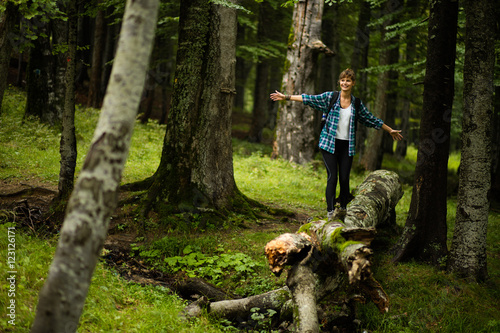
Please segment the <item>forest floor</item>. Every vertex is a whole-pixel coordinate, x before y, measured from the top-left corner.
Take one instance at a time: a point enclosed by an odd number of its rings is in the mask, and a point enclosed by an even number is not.
[[[57,187],[50,183],[33,178],[23,181],[2,180],[0,184],[0,212],[12,214],[12,219],[17,222],[17,225],[38,236],[45,236],[59,233],[60,224],[55,223],[50,213],[50,205],[57,192]],[[106,263],[120,273],[122,277],[135,282],[143,284],[161,285],[167,287],[172,287],[175,283],[176,276],[167,276],[164,272],[158,271],[146,266],[141,260],[131,255],[131,246],[142,232],[136,228],[128,228],[121,230],[120,226],[133,225],[134,217],[125,210],[123,206],[118,206],[109,224],[108,233],[104,246]],[[284,229],[290,232],[296,232],[300,226],[307,221],[308,215],[304,212],[298,212],[291,216],[281,216],[277,215],[271,216],[258,223],[246,223],[243,228],[257,232],[282,230]],[[128,192],[120,192],[120,200],[127,198]],[[161,237],[161,235],[156,234],[145,237],[149,239]],[[150,233],[157,233],[156,229]]]

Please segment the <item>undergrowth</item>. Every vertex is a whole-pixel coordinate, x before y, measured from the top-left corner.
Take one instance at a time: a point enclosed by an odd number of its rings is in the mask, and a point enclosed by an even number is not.
[[[492,209],[490,213],[488,236],[488,267],[490,279],[482,284],[468,283],[444,272],[416,263],[391,264],[389,255],[381,250],[377,252],[373,268],[376,276],[390,297],[391,307],[389,314],[380,314],[373,304],[359,305],[356,311],[362,327],[374,332],[500,332],[500,307],[498,303],[500,279],[500,213]],[[269,271],[263,252],[265,244],[282,233],[291,231],[282,223],[263,219],[252,222],[259,226],[240,228],[231,227],[221,230],[172,230],[163,235],[160,228],[154,230],[155,220],[147,221],[155,237],[138,237],[130,252],[165,273],[179,273],[204,278],[234,294],[242,296],[255,295],[282,286],[286,277],[276,278]],[[204,316],[189,322],[180,319],[179,314],[186,304],[166,288],[131,283],[120,276],[101,261],[95,271],[80,323],[79,332],[218,332],[232,329],[224,326],[215,319]],[[234,169],[237,186],[248,197],[269,205],[289,209],[309,217],[325,217],[324,189],[326,173],[319,159],[306,166],[300,166],[278,159],[270,159],[271,149],[268,145],[253,144],[234,139]],[[5,182],[35,179],[56,185],[59,171],[59,132],[32,119],[23,120],[23,94],[10,88],[4,99],[4,107],[0,122],[0,179]],[[18,228],[16,232],[16,267],[17,273],[16,296],[16,326],[14,331],[4,315],[0,320],[0,331],[28,332],[34,318],[38,293],[43,284],[57,244],[57,235],[49,238],[37,238],[28,231]],[[130,152],[123,178],[124,183],[141,180],[154,173],[159,163],[165,127],[150,121],[148,124],[136,124]],[[396,208],[398,225],[404,225],[410,204],[412,188],[411,184],[417,149],[409,147],[407,159],[402,161],[385,158],[383,167],[401,172],[405,192]],[[77,107],[76,116],[78,151],[78,171],[88,148],[100,110]],[[448,238],[451,242],[455,218],[456,200],[451,196],[448,200]],[[0,213],[0,248],[5,255],[7,246],[7,228],[16,226],[6,222]],[[5,278],[0,281],[0,304],[4,310],[8,303],[8,282]],[[351,188],[363,181],[367,173],[354,170],[351,179]],[[456,174],[458,155],[450,157],[450,176]],[[120,222],[117,231],[129,231],[134,220]],[[253,318],[266,321],[272,314],[264,315],[254,308]],[[9,270],[6,260],[1,259],[0,270],[5,274]]]

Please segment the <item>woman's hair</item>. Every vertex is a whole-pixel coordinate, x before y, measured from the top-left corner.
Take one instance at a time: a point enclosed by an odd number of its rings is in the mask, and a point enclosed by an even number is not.
[[[346,69],[340,73],[339,77],[339,81],[344,78],[349,78],[353,81],[357,80],[356,79],[355,77],[355,73],[352,69],[348,68]]]

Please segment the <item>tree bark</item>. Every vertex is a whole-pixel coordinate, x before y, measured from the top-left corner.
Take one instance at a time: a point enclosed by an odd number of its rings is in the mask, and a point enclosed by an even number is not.
[[[494,89],[494,75],[495,55],[494,48],[496,19],[495,19],[493,3],[488,0],[466,0],[464,4],[466,19],[465,54],[464,67],[464,110],[462,128],[462,143],[460,167],[460,175],[454,235],[448,263],[448,270],[468,278],[479,281],[484,281],[487,277],[486,239],[490,201],[489,194],[491,186],[491,163],[492,109]]]
[[[370,268],[373,251],[368,247],[375,236],[377,228],[389,222],[395,223],[395,207],[403,193],[398,174],[389,171],[379,170],[369,175],[360,186],[355,197],[347,207],[347,215],[344,222],[338,221],[329,222],[321,220],[305,224],[296,234],[286,233],[281,235],[268,243],[264,249],[272,272],[277,275],[281,274],[285,268],[291,266],[288,275],[286,287],[263,294],[244,299],[215,302],[201,302],[209,312],[225,318],[246,317],[251,307],[268,308],[281,312],[280,319],[284,321],[291,306],[290,299],[297,310],[293,311],[295,326],[298,332],[319,332],[319,321],[317,311],[317,303],[345,285],[343,281],[348,280],[350,284],[372,299],[382,313],[389,310],[389,299],[380,284],[374,279]],[[186,308],[187,317],[200,315],[202,306],[198,302]],[[351,299],[357,299],[360,297],[352,295]],[[342,277],[347,272],[348,279]],[[350,292],[354,292],[352,287]]]
[[[492,158],[492,183],[491,198],[500,198],[500,131],[496,130],[493,134],[492,141],[492,147],[493,151]],[[493,125],[493,129],[500,129],[500,86],[495,86],[494,102]]]
[[[48,110],[49,96],[49,88],[52,77],[52,68],[51,63],[52,59],[49,38],[41,36],[41,34],[49,35],[47,24],[41,24],[38,28],[38,32],[39,37],[33,41],[34,46],[29,49],[29,57],[26,76],[26,100],[25,113],[24,117],[34,116],[44,122],[54,125],[57,118],[55,110]]]
[[[95,18],[94,39],[92,51],[92,58],[90,79],[87,103],[87,106],[96,108],[100,107],[101,99],[101,77],[103,69],[102,67],[103,53],[105,37],[105,19],[103,10],[98,10]]]
[[[388,76],[388,86],[387,99],[386,114],[384,117],[384,121],[388,124],[395,124],[397,111],[399,108],[398,102],[400,98],[400,95],[398,87],[399,74],[397,70],[391,69]],[[382,141],[382,154],[381,163],[382,163],[384,154],[394,155],[394,141],[391,135],[384,135]],[[400,56],[399,47],[395,47],[389,51],[389,64],[392,65],[398,64]],[[398,38],[396,37],[390,40],[391,43],[399,46],[400,42]],[[391,24],[396,24],[394,20]]]
[[[295,3],[293,18],[293,32],[289,39],[289,46],[286,63],[286,72],[283,78],[282,90],[285,94],[290,95],[306,93],[313,94],[315,90],[316,68],[318,51],[327,48],[321,41],[321,18],[323,11],[323,1],[315,0],[306,0]],[[279,113],[276,134],[278,154],[288,161],[304,164],[312,160],[315,149],[314,122],[314,110],[300,103],[292,102],[282,103]]]
[[[406,221],[403,233],[395,249],[394,262],[414,259],[440,267],[447,253],[447,246],[446,242],[447,232],[446,218],[447,212],[447,180],[451,116],[454,91],[454,78],[458,9],[458,2],[453,0],[439,0],[431,3],[428,33],[428,39],[426,73],[424,83],[423,106],[420,128],[420,140],[414,179],[414,183],[409,215]]]
[[[319,332],[319,323],[317,311],[316,296],[316,280],[313,269],[310,265],[294,265],[288,273],[287,284],[291,292],[293,302],[296,304],[297,311],[293,318],[298,332]]]
[[[384,131],[370,131],[367,137],[366,148],[359,160],[360,165],[367,170],[373,171],[381,168],[384,153],[382,145],[384,133]],[[386,117],[388,105],[389,78],[390,72],[386,70],[378,74],[377,84],[376,99],[374,105],[374,110],[373,114],[381,119],[386,120]],[[381,34],[381,52],[379,58],[379,66],[383,67],[390,64],[390,41],[386,41],[386,27],[392,23],[392,20],[386,19],[380,28]],[[391,10],[392,3],[387,1],[386,8],[387,11]]]
[[[233,103],[235,111],[236,110],[243,113],[245,104],[245,88],[247,84],[248,77],[248,73],[252,67],[252,63],[243,57],[238,55],[236,62],[235,69],[236,73],[235,86],[236,94]],[[237,24],[237,45],[243,45],[247,42],[246,39],[246,27],[241,24]]]
[[[11,2],[7,2],[5,12],[0,15],[0,116],[2,113],[2,104],[4,93],[7,87],[8,80],[8,76],[10,64],[11,53],[13,49],[13,44],[11,39],[14,34],[12,30],[14,29],[18,13],[15,5]]]
[[[236,9],[200,0],[191,0],[181,2],[179,43],[172,106],[168,119],[161,160],[153,184],[149,190],[145,213],[152,208],[164,214],[176,212],[207,212],[217,214],[232,209],[235,202],[243,196],[238,190],[234,179],[231,134],[231,114],[235,89]]]
[[[50,59],[50,67],[49,78],[47,83],[48,91],[48,99],[46,108],[54,113],[54,124],[61,125],[63,121],[63,116],[65,108],[65,101],[67,82],[66,72],[68,68],[69,47],[69,16],[70,14],[68,10],[70,6],[65,4],[63,1],[58,1],[58,5],[61,10],[66,13],[67,20],[59,19],[52,19],[50,26],[50,31],[52,43],[52,53]],[[65,47],[68,47],[68,51],[64,51]]]
[[[363,1],[360,4],[360,12],[359,14],[353,53],[351,57],[351,67],[357,75],[356,86],[360,96],[368,96],[368,84],[367,86],[368,76],[366,72],[360,72],[359,69],[368,68],[368,57],[370,41],[370,32],[368,25],[370,21],[371,13],[370,3]],[[356,133],[356,152],[358,156],[358,161],[362,160],[366,148],[365,143],[368,133],[368,128],[364,126],[358,126]]]
[[[64,108],[62,116],[62,128],[60,146],[60,153],[61,157],[59,178],[58,187],[58,198],[64,201],[69,197],[74,186],[74,178],[76,166],[77,154],[77,146],[75,130],[75,88],[76,66],[77,20],[77,13],[76,2],[70,1],[66,7],[68,18],[68,26],[67,41],[68,49],[66,61],[64,96]]]
[[[262,310],[266,310],[270,309],[280,313],[280,319],[288,318],[287,305],[290,299],[290,293],[288,287],[284,287],[279,289],[262,294],[245,298],[233,300],[225,300],[213,302],[209,302],[207,298],[203,297],[186,307],[183,312],[184,318],[195,317],[201,315],[204,309],[212,315],[219,317],[235,321],[239,318],[248,318],[251,308],[258,308]]]
[[[270,61],[268,58],[260,56],[258,60],[256,71],[256,82],[254,90],[254,102],[251,126],[247,138],[249,142],[262,142],[262,133],[268,119],[269,97],[269,81]],[[257,34],[258,42],[261,43],[265,43],[269,38],[271,31],[275,29],[275,25],[273,28],[274,17],[272,8],[268,2],[261,2],[259,5],[259,21]]]
[[[104,97],[110,78],[112,67],[111,63],[114,59],[117,46],[117,42],[120,32],[121,27],[119,23],[114,23],[119,20],[117,20],[113,13],[114,8],[110,7],[109,6],[105,14],[106,22],[111,21],[109,22],[116,21],[112,23],[108,23],[105,27],[105,36],[104,49],[102,53],[103,63],[104,65],[101,72],[101,82],[99,86],[101,90],[100,95]]]
[[[128,153],[132,132],[143,87],[156,24],[158,1],[140,0],[129,0],[126,6],[119,48],[113,67],[112,75],[95,134],[78,180],[69,202],[56,253],[46,281],[40,293],[35,320],[31,332],[76,332],[94,269],[108,229],[109,219],[117,205],[117,191]]]

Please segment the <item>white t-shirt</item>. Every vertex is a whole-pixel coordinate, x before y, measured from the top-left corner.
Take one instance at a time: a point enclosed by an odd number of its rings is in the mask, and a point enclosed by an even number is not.
[[[347,140],[349,140],[349,129],[351,113],[351,105],[349,105],[349,107],[345,109],[341,107],[339,114],[339,121],[336,132],[336,139]]]

